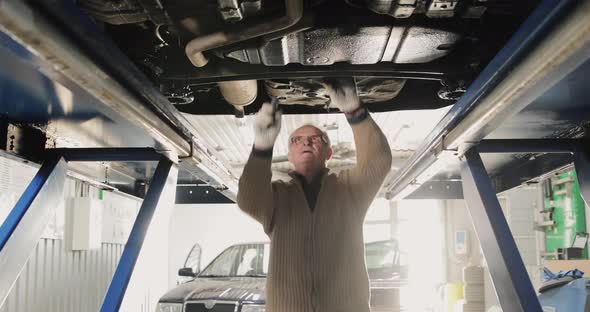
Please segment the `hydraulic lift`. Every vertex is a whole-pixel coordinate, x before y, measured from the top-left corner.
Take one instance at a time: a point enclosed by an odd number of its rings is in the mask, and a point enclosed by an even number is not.
[[[392,199],[411,198],[464,198],[482,248],[499,301],[503,311],[542,311],[496,194],[526,183],[533,183],[541,177],[574,165],[585,202],[590,202],[589,165],[590,155],[588,137],[590,109],[587,76],[590,70],[590,35],[579,32],[590,30],[587,17],[590,12],[590,4],[587,0],[574,3],[546,1],[538,7],[471,86],[468,91],[435,128],[417,151],[390,181],[387,196]],[[451,187],[459,182],[462,187]]]
[[[126,162],[119,169],[131,168],[144,179],[151,177],[150,186],[100,311],[118,311],[152,217],[162,200],[170,201],[177,182],[209,181],[231,197],[236,192],[236,175],[216,160],[215,154],[192,136],[191,126],[183,117],[116,48],[112,43],[68,1],[57,3],[49,15],[28,2],[3,0],[0,5],[0,78],[14,90],[7,96],[19,102],[2,110],[2,114],[12,118],[28,114],[31,123],[52,120],[58,135],[74,137],[80,148],[50,148],[39,161],[44,164],[0,228],[0,306],[5,299],[38,240],[50,214],[61,197],[67,170],[93,177],[93,171],[79,164],[89,162]],[[465,198],[503,311],[542,311],[497,198],[496,194],[574,164],[585,200],[590,201],[590,156],[586,139],[590,116],[590,93],[587,89],[590,70],[590,1],[543,1],[431,133],[402,169],[388,179],[385,186],[387,198]],[[108,129],[101,133],[101,143],[87,139],[99,135],[92,130],[97,124],[85,125],[88,116],[101,116]],[[49,16],[71,23],[72,29],[65,31],[55,25]],[[153,174],[143,163],[159,161]],[[51,82],[56,80],[71,91],[66,91]]]

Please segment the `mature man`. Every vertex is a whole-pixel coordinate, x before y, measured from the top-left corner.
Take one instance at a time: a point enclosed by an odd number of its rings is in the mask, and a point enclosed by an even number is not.
[[[264,104],[256,116],[254,148],[246,165],[239,183],[238,204],[240,208],[262,224],[271,241],[271,251],[266,290],[266,312],[369,312],[369,284],[364,260],[363,223],[366,212],[391,166],[391,152],[385,137],[359,101],[353,80],[341,80],[326,86],[332,104],[344,112],[353,130],[357,154],[357,162],[355,167],[336,174],[329,173],[326,164],[332,153],[327,135],[314,126],[303,126],[292,133],[289,140],[288,158],[294,167],[291,182],[271,181],[271,163],[273,146],[281,126],[281,115],[269,104]]]

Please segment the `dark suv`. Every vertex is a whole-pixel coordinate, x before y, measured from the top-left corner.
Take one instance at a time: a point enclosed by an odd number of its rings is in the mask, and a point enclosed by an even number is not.
[[[195,248],[189,254],[185,263],[186,267],[179,270],[179,275],[192,278],[187,282],[183,283],[166,293],[159,301],[157,312],[203,312],[207,311],[216,312],[260,312],[265,311],[265,289],[270,247],[268,243],[250,243],[231,246],[218,255],[204,270],[197,274],[198,264],[194,267],[190,267],[192,263],[196,263],[194,252],[200,250]],[[371,289],[371,307],[373,311],[397,311],[399,307],[399,288],[403,286],[407,278],[407,267],[404,262],[396,240],[387,240],[365,244],[365,254]]]

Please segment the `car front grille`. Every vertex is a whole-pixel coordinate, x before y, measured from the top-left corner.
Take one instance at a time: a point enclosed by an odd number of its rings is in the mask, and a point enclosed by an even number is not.
[[[210,309],[207,308],[206,302],[194,302],[192,303],[188,302],[185,307],[185,312],[237,312],[237,303],[217,303]]]

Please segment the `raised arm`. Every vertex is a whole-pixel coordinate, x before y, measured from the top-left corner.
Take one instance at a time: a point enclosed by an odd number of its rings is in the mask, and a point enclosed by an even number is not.
[[[274,104],[264,103],[256,117],[254,128],[255,134],[255,139],[254,146],[240,179],[237,197],[237,202],[240,209],[262,224],[265,231],[268,235],[272,231],[274,208],[274,194],[271,182],[272,175],[271,168],[273,146],[280,130],[281,122],[281,116],[280,111],[276,111]]]
[[[340,176],[349,189],[350,193],[357,204],[359,216],[364,218],[369,205],[376,195],[391,167],[392,158],[391,151],[385,136],[369,114],[367,109],[362,106],[357,95],[353,79],[344,80],[327,81],[326,85],[332,104],[344,112],[353,130],[356,149],[357,162],[354,168],[341,172]]]
[[[351,123],[354,135],[357,161],[356,166],[347,172],[349,184],[352,193],[356,201],[359,205],[360,212],[363,218],[366,213],[366,210],[378,192],[386,176],[391,169],[392,157],[388,143],[383,133],[371,117],[366,112],[366,117],[355,123]]]

